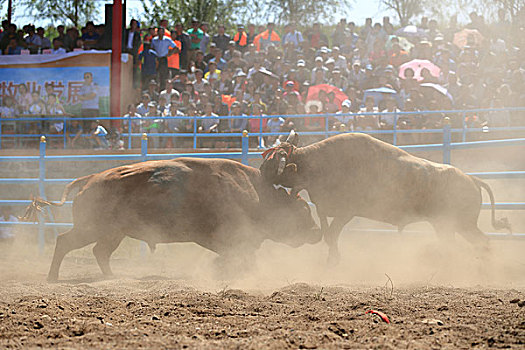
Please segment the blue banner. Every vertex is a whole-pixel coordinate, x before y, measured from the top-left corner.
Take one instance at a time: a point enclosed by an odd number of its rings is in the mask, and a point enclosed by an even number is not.
[[[15,97],[18,92],[17,88],[19,84],[26,84],[30,92],[37,92],[42,96],[46,95],[45,89],[46,85],[51,86],[53,91],[66,107],[79,104],[78,93],[83,83],[85,73],[90,72],[93,74],[93,82],[98,88],[97,92],[99,97],[109,97],[110,85],[110,68],[102,66],[90,66],[86,67],[71,67],[49,68],[0,68],[0,98],[7,95]]]

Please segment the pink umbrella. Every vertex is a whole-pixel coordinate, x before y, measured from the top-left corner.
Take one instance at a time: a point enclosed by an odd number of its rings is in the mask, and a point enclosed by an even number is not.
[[[427,60],[415,59],[401,65],[399,71],[399,77],[405,80],[405,69],[411,68],[414,72],[414,78],[418,81],[424,80],[422,76],[421,77],[421,72],[424,68],[428,69],[431,75],[437,78],[439,78],[440,73],[440,69],[437,65]]]
[[[474,29],[464,29],[454,34],[453,42],[457,47],[462,48],[468,45],[473,46],[480,46],[484,38],[483,37],[478,30]]]
[[[308,91],[308,95],[307,96],[306,101],[315,100],[319,99],[318,98],[319,92],[320,90],[324,90],[327,94],[331,92],[334,92],[335,96],[334,102],[340,107],[341,107],[342,102],[347,99],[349,97],[345,94],[338,88],[334,86],[327,84],[318,84],[320,85],[315,85],[310,87]]]

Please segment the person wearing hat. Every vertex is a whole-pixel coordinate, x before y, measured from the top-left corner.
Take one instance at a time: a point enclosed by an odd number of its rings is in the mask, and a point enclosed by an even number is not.
[[[337,68],[335,68],[332,72],[332,76],[330,80],[329,79],[329,84],[334,86],[338,88],[343,91],[347,89],[348,83],[346,79],[341,73],[341,71]]]
[[[365,76],[363,80],[362,89],[363,90],[371,89],[374,88],[378,87],[378,80],[375,74],[374,73],[374,69],[372,65],[368,63],[365,67]]]
[[[238,52],[236,49],[236,45],[235,41],[231,40],[230,41],[228,45],[228,49],[224,53],[223,59],[227,61],[225,62],[229,62],[233,57],[234,52]]]
[[[319,56],[318,55],[315,59],[315,66],[311,73],[310,81],[312,82],[316,80],[316,72],[319,71],[322,73],[322,80],[325,80],[329,72],[328,68],[323,65],[323,58]]]
[[[359,90],[361,90],[365,77],[365,73],[361,67],[361,63],[359,60],[355,60],[357,61],[354,61],[351,67],[349,67],[348,78],[348,86],[352,86],[358,89]]]
[[[246,51],[248,44],[248,36],[246,32],[243,24],[238,24],[237,27],[237,32],[234,37],[233,40],[235,43],[237,50],[239,50],[242,54]]]
[[[336,112],[334,124],[331,126],[335,130],[340,130],[344,127],[344,130],[353,131],[353,124],[354,116],[350,115],[351,111],[351,105],[352,107],[351,100],[347,99],[342,102],[340,111]]]

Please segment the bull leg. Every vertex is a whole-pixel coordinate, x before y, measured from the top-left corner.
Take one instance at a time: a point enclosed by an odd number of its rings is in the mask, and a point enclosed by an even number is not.
[[[340,255],[338,247],[338,242],[339,236],[343,228],[352,218],[335,217],[328,228],[324,234],[324,240],[327,244],[329,248],[328,257],[328,265],[337,265],[340,260]]]
[[[71,251],[77,249],[81,248],[95,242],[94,236],[87,233],[81,231],[74,227],[68,231],[64,233],[57,236],[56,244],[52,262],[48,275],[47,280],[51,282],[58,280],[59,269],[65,255]]]
[[[482,254],[485,258],[489,253],[489,239],[487,235],[476,226],[478,225],[473,225],[469,227],[464,227],[457,232],[474,246],[476,250]]]
[[[111,237],[111,239],[105,239],[99,240],[93,249],[93,253],[102,272],[106,276],[113,276],[109,263],[111,254],[115,251],[121,242],[124,236],[118,236],[116,237]]]

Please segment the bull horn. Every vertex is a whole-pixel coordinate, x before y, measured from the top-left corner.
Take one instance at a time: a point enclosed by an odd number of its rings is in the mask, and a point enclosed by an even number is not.
[[[279,167],[278,165],[277,175],[281,175],[283,173],[286,163],[286,159],[285,157],[281,157],[279,161]]]
[[[286,140],[286,142],[291,143],[293,142],[296,136],[295,130],[293,129],[292,129]]]

